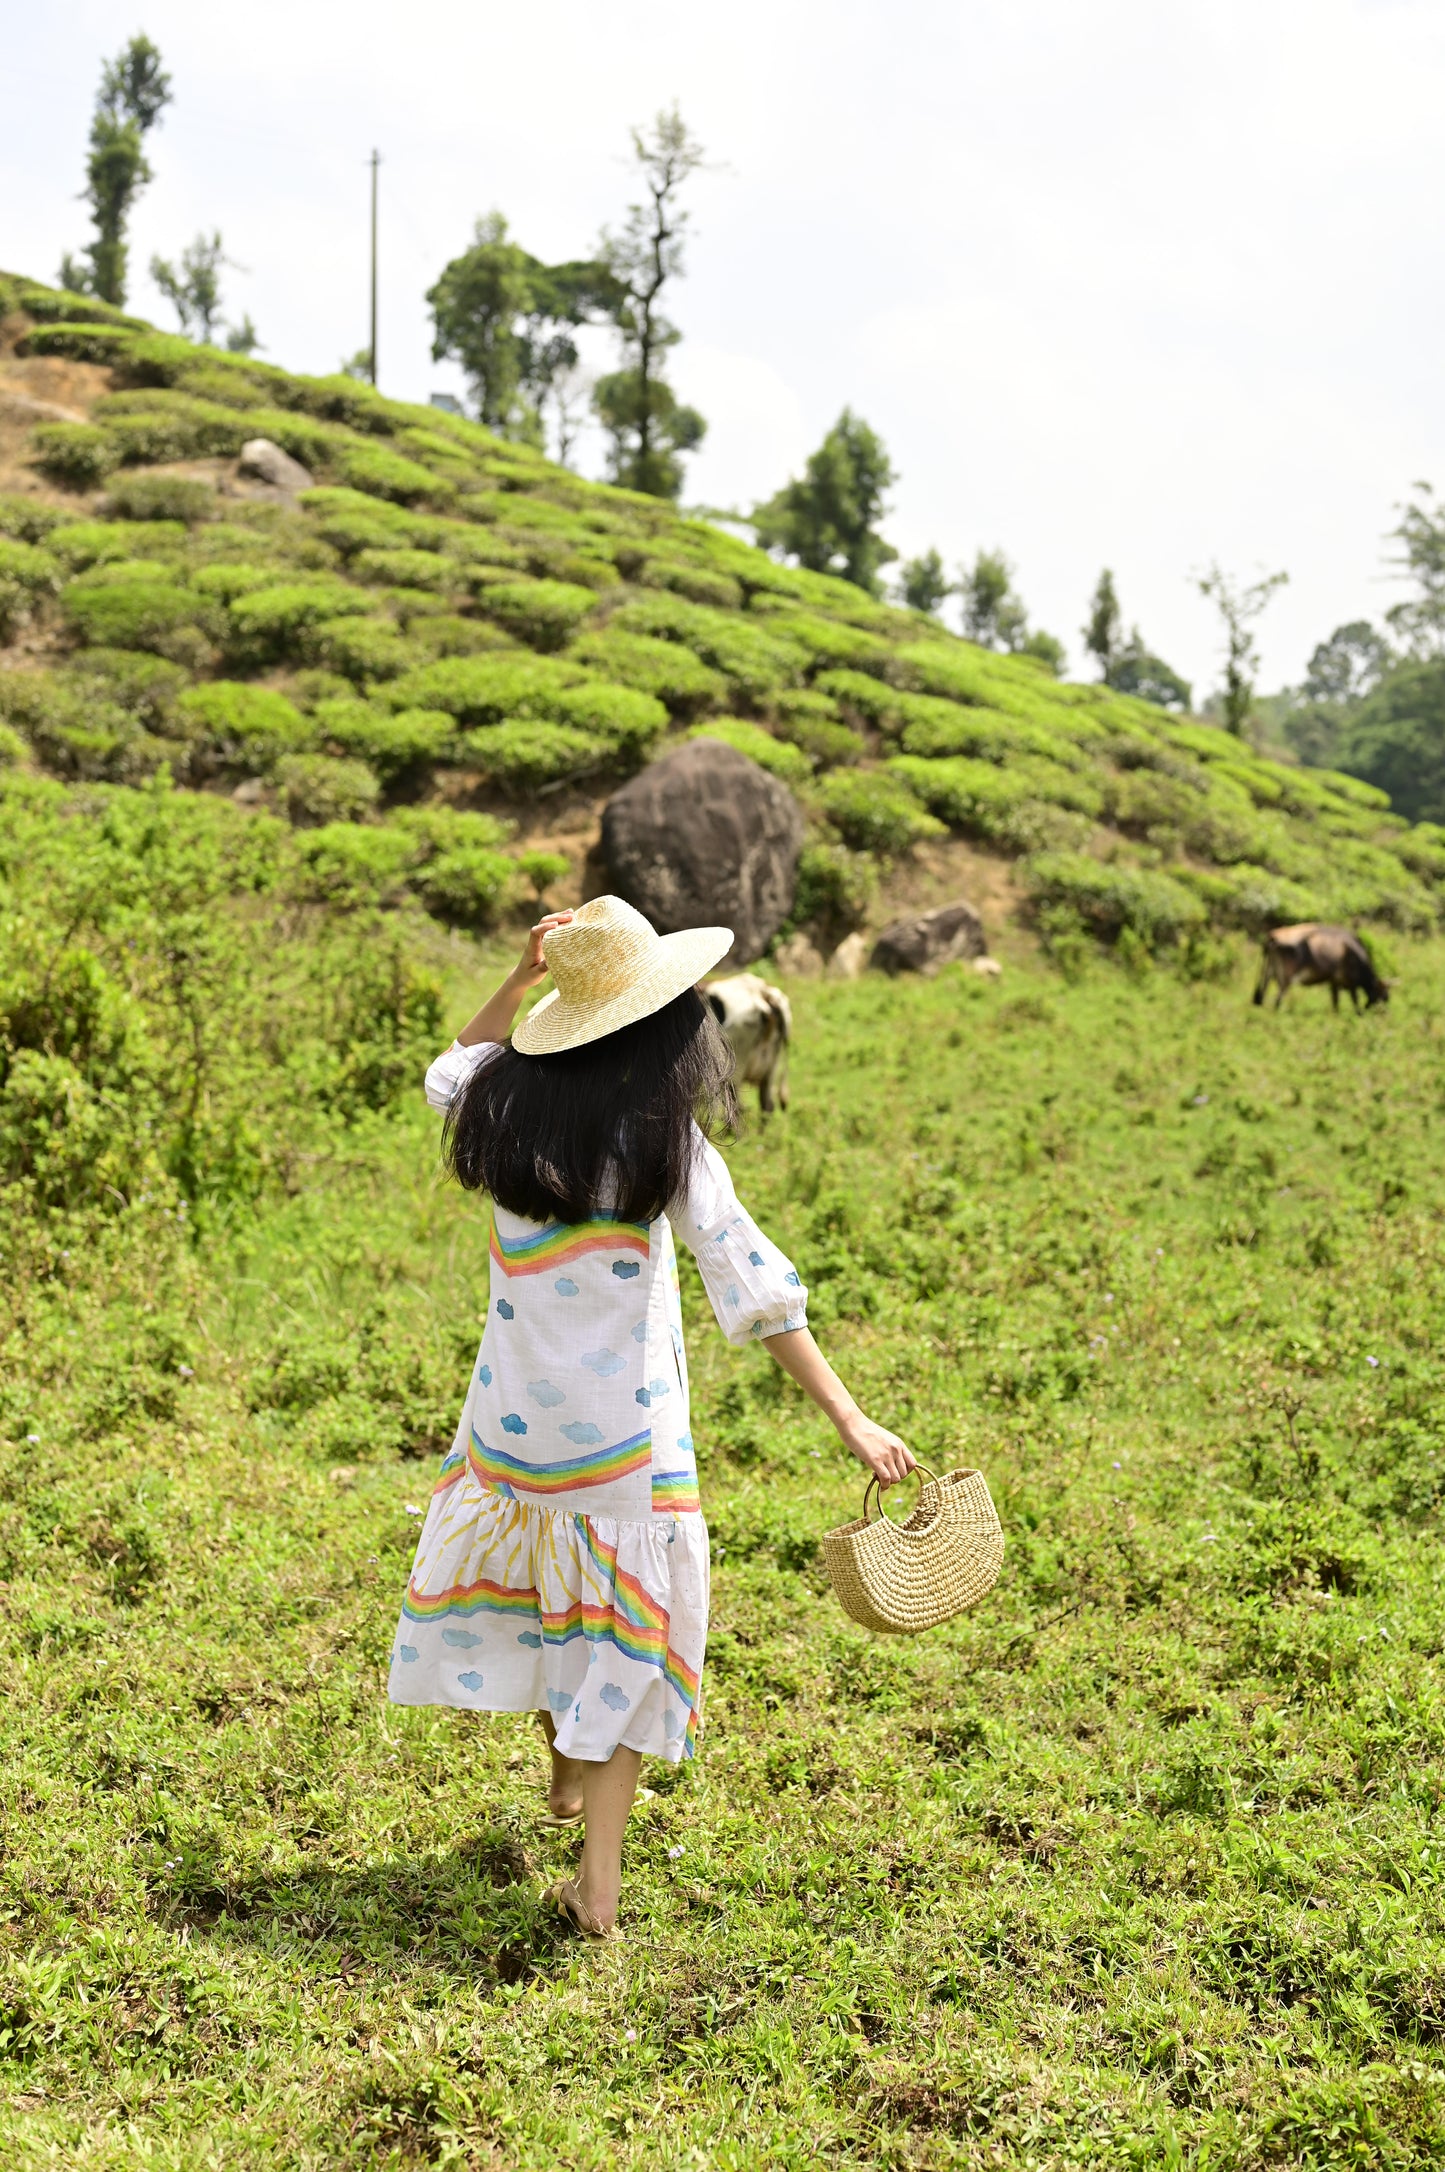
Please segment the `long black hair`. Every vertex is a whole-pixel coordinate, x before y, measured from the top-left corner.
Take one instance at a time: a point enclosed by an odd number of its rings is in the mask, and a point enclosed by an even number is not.
[[[694,1121],[705,1131],[719,1118],[732,1128],[737,1116],[731,1052],[711,1012],[694,989],[688,989],[659,1011],[577,1049],[546,1055],[523,1055],[508,1044],[476,1067],[447,1112],[441,1151],[446,1168],[468,1189],[485,1189],[503,1208],[538,1222],[580,1222],[604,1216],[631,1222],[651,1222],[686,1185],[694,1146]]]

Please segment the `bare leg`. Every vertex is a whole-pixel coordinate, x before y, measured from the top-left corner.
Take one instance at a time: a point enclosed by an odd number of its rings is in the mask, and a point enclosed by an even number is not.
[[[587,1769],[582,1761],[560,1755],[555,1746],[555,1724],[550,1710],[539,1710],[537,1716],[551,1751],[552,1767],[548,1793],[548,1807],[554,1817],[570,1818],[576,1816],[583,1807],[583,1775]]]
[[[575,1886],[584,1905],[601,1927],[611,1929],[616,1919],[620,1894],[622,1841],[639,1779],[642,1753],[620,1745],[607,1762],[580,1762],[585,1820],[584,1843]]]

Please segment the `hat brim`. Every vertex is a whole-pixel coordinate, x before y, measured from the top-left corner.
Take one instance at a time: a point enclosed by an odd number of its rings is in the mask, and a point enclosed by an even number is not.
[[[733,944],[733,931],[723,926],[687,930],[661,937],[642,971],[615,995],[602,1001],[565,1003],[556,988],[542,998],[512,1034],[512,1047],[526,1055],[558,1054],[602,1038],[656,1012],[692,986],[727,955]]]

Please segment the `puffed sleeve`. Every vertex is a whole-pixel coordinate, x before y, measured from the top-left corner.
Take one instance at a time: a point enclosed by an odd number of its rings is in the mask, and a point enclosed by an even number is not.
[[[432,1063],[426,1072],[424,1086],[426,1099],[433,1108],[445,1111],[482,1059],[495,1053],[499,1044],[486,1042],[465,1046],[458,1041]]]
[[[695,1255],[712,1308],[729,1342],[736,1345],[805,1327],[807,1292],[790,1260],[760,1229],[738,1200],[727,1165],[715,1148],[698,1134],[688,1194],[669,1203],[668,1216],[679,1236]]]

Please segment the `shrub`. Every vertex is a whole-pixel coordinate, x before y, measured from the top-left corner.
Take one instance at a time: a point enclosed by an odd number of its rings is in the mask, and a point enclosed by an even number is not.
[[[62,609],[72,632],[83,644],[113,648],[151,650],[197,668],[204,664],[221,629],[220,614],[202,598],[164,579],[153,578],[92,587],[69,586],[62,595]]]
[[[517,864],[504,853],[482,847],[461,847],[440,852],[412,875],[412,887],[430,913],[449,924],[476,927],[489,925],[516,886]]]
[[[119,464],[119,450],[107,433],[92,424],[57,422],[39,425],[30,435],[33,462],[46,476],[63,487],[84,491],[99,485]]]
[[[486,776],[506,790],[525,795],[534,793],[546,786],[591,774],[603,766],[611,751],[605,742],[587,733],[546,722],[527,720],[503,723],[467,734],[463,744],[466,758]]]
[[[838,669],[821,673],[814,682],[814,690],[822,693],[882,729],[896,725],[902,697],[897,689],[881,680],[856,670]]]
[[[370,607],[368,599],[339,581],[288,582],[238,596],[229,609],[234,648],[249,661],[262,662],[311,653],[313,645],[306,638],[313,629],[346,616],[366,614]]]
[[[790,612],[770,613],[766,617],[767,632],[774,638],[790,641],[805,652],[815,663],[832,668],[872,668],[881,672],[892,662],[893,651],[889,644],[876,635],[831,619]]]
[[[78,571],[97,564],[131,558],[141,548],[154,552],[174,549],[178,554],[186,542],[186,529],[180,523],[153,523],[142,530],[134,526],[125,528],[101,521],[77,521],[57,532],[49,543],[50,552],[71,570]]]
[[[347,442],[336,448],[335,467],[348,487],[372,496],[405,504],[428,498],[435,499],[450,498],[454,488],[422,466],[377,444]]]
[[[216,508],[216,493],[208,482],[177,476],[149,474],[123,477],[111,486],[106,503],[106,510],[110,517],[128,520],[175,520],[191,524],[212,518]]]
[[[514,544],[490,532],[462,527],[455,530],[449,529],[442,546],[446,556],[469,575],[475,569],[489,569],[493,571],[524,570],[528,562],[527,553]]]
[[[465,585],[459,568],[454,562],[431,551],[407,548],[368,548],[359,550],[352,562],[352,570],[358,578],[366,581],[436,591],[457,590]]]
[[[16,766],[27,758],[30,750],[26,742],[17,731],[7,724],[0,724],[0,769]]]
[[[550,718],[561,692],[584,681],[585,674],[569,661],[512,652],[495,657],[443,660],[411,672],[387,689],[387,700],[397,709],[416,707],[445,710],[463,724],[500,723],[504,718],[530,715]]]
[[[22,725],[37,756],[61,776],[85,781],[134,782],[152,773],[171,750],[147,733],[137,717],[113,700],[103,698],[71,677],[42,672],[0,674],[0,706],[9,718]]]
[[[219,768],[260,775],[268,774],[283,756],[310,751],[318,738],[318,727],[281,694],[270,689],[231,681],[219,681],[187,690],[175,703],[176,729],[193,748],[197,766],[203,771]]]
[[[648,558],[638,577],[641,585],[671,591],[700,604],[735,610],[741,608],[744,600],[741,585],[729,575],[669,559]]]
[[[870,854],[852,852],[844,845],[814,840],[806,843],[800,856],[791,919],[793,924],[815,926],[827,947],[832,947],[865,921],[877,894],[878,870]]]
[[[1203,902],[1181,882],[1160,873],[1120,863],[1106,864],[1082,853],[1042,853],[1025,863],[1024,873],[1038,907],[1068,908],[1090,930],[1105,940],[1115,940],[1128,928],[1153,952],[1170,946],[1204,925],[1207,917]]]
[[[340,821],[305,833],[296,841],[301,871],[297,886],[303,896],[349,906],[374,906],[397,902],[404,895],[407,878],[417,857],[417,841],[404,830],[384,825],[366,826]]]
[[[550,719],[606,740],[622,755],[640,758],[668,726],[668,714],[661,702],[639,691],[597,682],[589,682],[557,691],[549,706]]]
[[[328,666],[358,684],[395,679],[415,671],[426,651],[388,622],[349,616],[326,620],[308,629],[303,646],[306,654],[320,664]]]
[[[335,758],[322,753],[302,753],[283,756],[276,764],[275,777],[286,798],[287,810],[293,822],[320,825],[340,821],[356,821],[373,811],[379,799],[378,779],[364,762],[348,758]]]
[[[1094,820],[1102,812],[1105,796],[1101,781],[1028,755],[1004,768],[988,762],[959,757],[936,761],[906,756],[893,759],[888,770],[935,814],[951,823],[1017,849],[1031,849],[1027,832],[1020,832],[1014,817],[1024,805],[1050,805]]]
[[[614,683],[650,695],[664,703],[672,715],[682,717],[722,705],[728,692],[726,679],[677,643],[608,627],[583,633],[567,650],[568,657]]]
[[[515,863],[519,872],[531,886],[537,907],[544,907],[547,893],[570,874],[571,862],[565,854],[539,849],[533,849],[517,854]]]
[[[944,824],[925,811],[901,781],[880,772],[836,771],[820,782],[819,796],[824,812],[849,845],[886,854],[902,854],[924,839],[946,833]]]
[[[215,455],[234,456],[248,437],[257,434],[234,407],[216,404],[171,390],[151,389],[108,393],[95,402],[92,414],[120,448],[122,463],[147,464]]]
[[[499,626],[443,611],[414,622],[409,629],[409,637],[433,658],[470,656],[513,647],[512,639]]]
[[[810,781],[814,767],[802,749],[775,738],[760,725],[736,718],[712,718],[691,728],[688,737],[716,739],[729,745],[790,786],[798,786]]]
[[[52,506],[38,499],[15,494],[0,493],[0,534],[21,542],[33,544],[42,543],[58,528],[76,523],[77,516],[69,509]]]
[[[608,625],[622,631],[675,640],[728,677],[745,700],[754,701],[798,681],[809,659],[805,648],[777,637],[736,614],[706,608],[670,594],[660,593],[632,599],[613,614]]]
[[[441,711],[411,710],[394,714],[353,698],[320,700],[312,712],[325,741],[369,765],[387,787],[433,763],[455,758],[458,736],[453,718]]]
[[[242,562],[224,562],[201,567],[192,576],[191,584],[196,592],[228,606],[241,597],[286,584],[288,571],[283,567],[268,567]]]
[[[38,596],[56,591],[60,587],[61,569],[55,558],[47,552],[33,545],[0,537],[0,612],[17,622]]]
[[[772,705],[773,729],[777,737],[801,748],[820,769],[857,762],[866,749],[861,734],[838,719],[836,704],[828,697],[810,690],[780,694]]]
[[[185,669],[148,652],[118,649],[94,648],[80,652],[64,670],[65,683],[82,687],[85,682],[98,683],[108,698],[153,727],[169,714],[176,699],[190,681]]]
[[[579,622],[593,610],[597,597],[592,589],[560,581],[542,580],[509,582],[490,585],[479,591],[478,601],[487,614],[499,620],[510,631],[542,650],[560,649]]]

